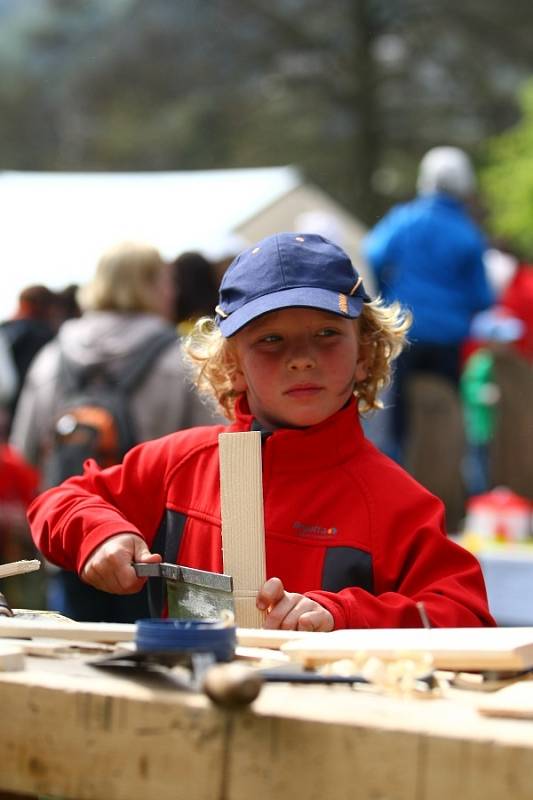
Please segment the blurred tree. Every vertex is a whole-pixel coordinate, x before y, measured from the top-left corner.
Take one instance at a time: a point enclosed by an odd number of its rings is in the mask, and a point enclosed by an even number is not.
[[[127,0],[0,0],[0,117],[0,168],[37,169],[188,169],[293,164],[370,224],[392,203],[412,193],[417,159],[431,145],[445,143],[460,145],[474,154],[484,136],[500,132],[517,120],[516,83],[530,71],[533,58],[529,40],[533,17],[531,0],[514,0],[512,12],[498,0],[337,0],[329,5],[321,0]]]
[[[521,257],[531,262],[533,256],[533,79],[525,83],[520,92],[522,118],[518,124],[488,142],[486,150],[486,164],[481,173],[482,186],[487,198],[487,204],[490,211],[489,222],[494,233],[501,237],[517,251]]]

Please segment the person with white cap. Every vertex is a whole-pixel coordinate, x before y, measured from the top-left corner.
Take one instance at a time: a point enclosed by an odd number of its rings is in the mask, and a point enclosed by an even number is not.
[[[457,388],[460,375],[462,342],[467,338],[472,317],[493,304],[494,297],[488,281],[483,257],[486,246],[484,235],[468,214],[467,205],[476,188],[475,174],[469,156],[458,147],[434,147],[424,155],[419,166],[416,198],[391,209],[363,240],[363,254],[374,271],[380,292],[386,301],[398,300],[413,313],[413,324],[410,334],[411,345],[405,349],[397,363],[392,398],[393,455],[402,462],[408,436],[407,381],[413,375],[420,372],[440,375]]]
[[[231,264],[222,280],[215,318],[199,319],[186,347],[200,391],[215,397],[231,422],[228,431],[261,430],[267,581],[257,588],[256,606],[265,612],[265,628],[328,631],[338,628],[421,627],[421,603],[432,625],[440,627],[492,625],[481,570],[475,558],[444,535],[442,503],[365,439],[358,413],[377,407],[379,390],[388,379],[391,361],[401,350],[410,319],[397,304],[389,306],[370,298],[347,253],[330,241],[316,234],[282,233],[268,237],[242,253]],[[120,465],[100,472],[89,462],[84,474],[40,496],[29,511],[34,539],[48,557],[78,571],[89,584],[110,592],[133,593],[142,587],[131,562],[159,560],[157,541],[165,524],[174,543],[172,556],[182,565],[218,572],[222,569],[218,436],[223,427],[213,426],[182,431],[132,449]]]

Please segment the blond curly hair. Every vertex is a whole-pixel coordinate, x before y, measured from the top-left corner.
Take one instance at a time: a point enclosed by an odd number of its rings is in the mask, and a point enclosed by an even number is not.
[[[367,365],[367,374],[364,380],[357,384],[354,391],[361,412],[365,413],[383,407],[379,395],[391,380],[391,362],[400,354],[407,341],[407,335],[412,319],[411,313],[395,302],[387,306],[380,297],[365,304],[358,319],[360,346]],[[200,393],[216,400],[224,415],[232,421],[235,417],[235,403],[240,393],[234,390],[232,379],[239,369],[235,346],[231,338],[227,340],[221,333],[214,319],[210,317],[202,317],[197,321],[188,337],[183,342],[183,352],[192,372],[192,379]]]

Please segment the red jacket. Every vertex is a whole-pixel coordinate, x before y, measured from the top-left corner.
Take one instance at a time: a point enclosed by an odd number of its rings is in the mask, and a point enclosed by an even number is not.
[[[26,519],[26,510],[37,493],[39,481],[39,473],[29,464],[22,457],[16,450],[6,443],[0,443],[0,563],[6,561],[13,561],[21,558],[34,557],[33,544],[30,537]]]
[[[432,625],[446,627],[492,625],[482,575],[476,558],[447,538],[443,530],[443,504],[366,440],[361,429],[355,401],[320,424],[304,429],[280,429],[265,437],[263,445],[263,486],[265,513],[267,576],[278,576],[288,591],[305,593],[331,611],[337,628],[420,627],[422,621],[415,603],[422,600]],[[244,402],[239,403],[237,420],[229,427],[192,428],[137,446],[126,455],[123,464],[101,471],[94,462],[87,462],[84,476],[71,479],[41,495],[30,507],[29,516],[35,542],[49,560],[67,568],[80,570],[91,552],[108,537],[127,531],[139,532],[151,547],[161,523],[179,540],[178,564],[222,572],[219,476],[217,436],[221,430],[249,431],[253,421]]]

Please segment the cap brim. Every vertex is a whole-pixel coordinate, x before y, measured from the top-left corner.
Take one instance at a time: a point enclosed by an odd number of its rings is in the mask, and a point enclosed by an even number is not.
[[[285,290],[258,297],[241,307],[225,318],[219,315],[217,319],[219,327],[223,335],[228,338],[235,334],[246,325],[266,313],[287,308],[298,307],[319,309],[346,318],[356,319],[360,314],[365,298],[359,295],[353,297],[323,289],[314,287],[299,287]]]

